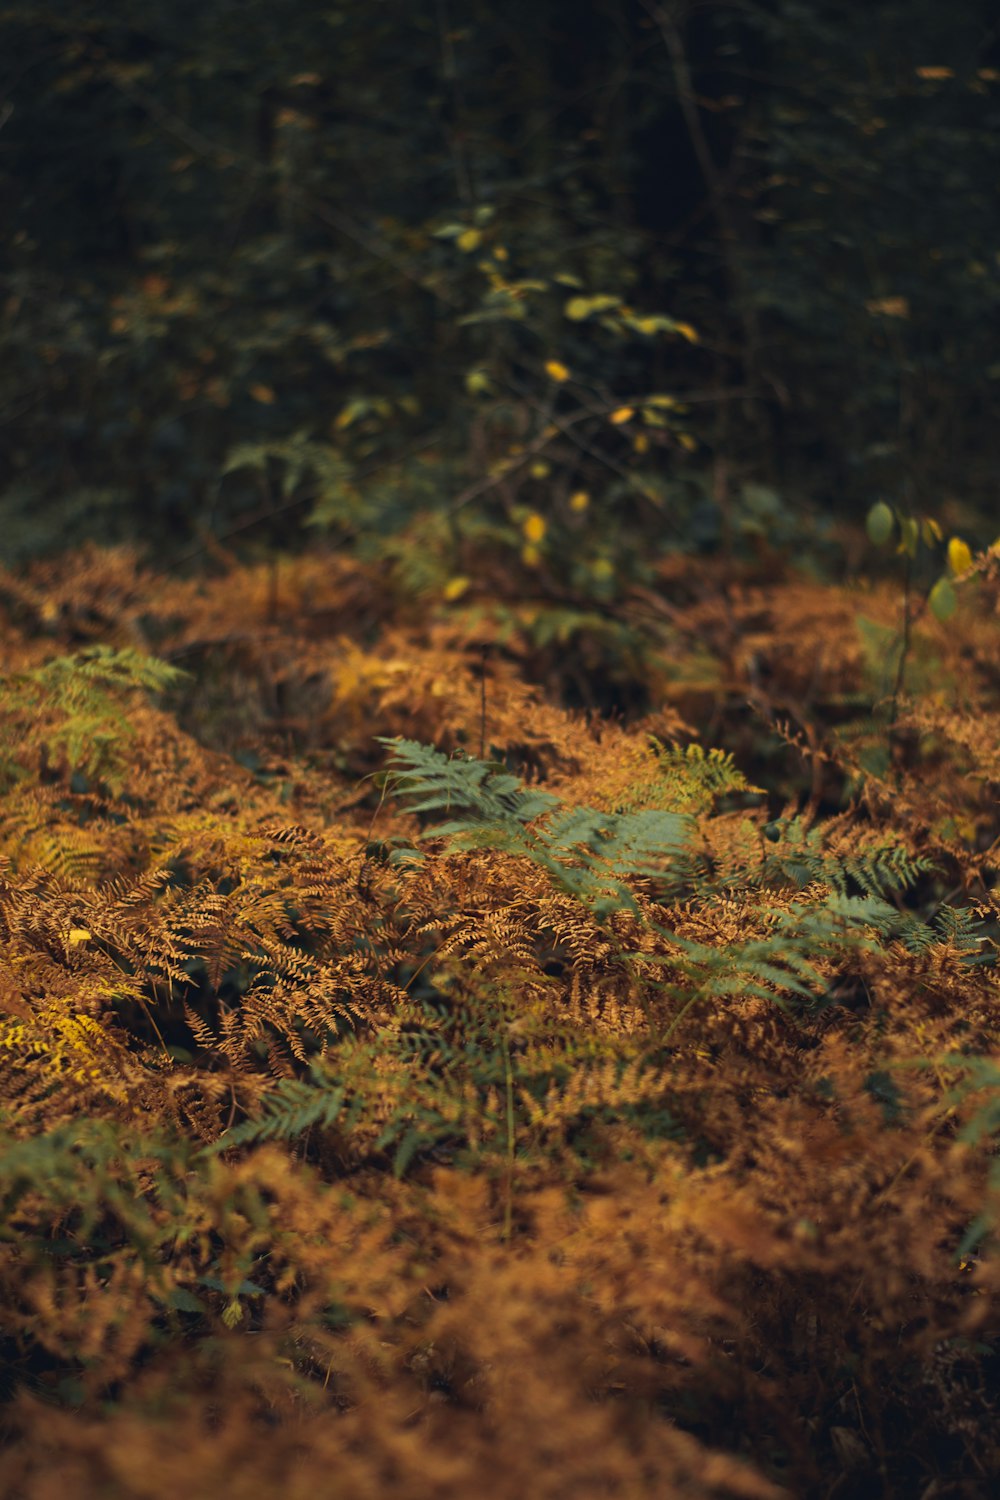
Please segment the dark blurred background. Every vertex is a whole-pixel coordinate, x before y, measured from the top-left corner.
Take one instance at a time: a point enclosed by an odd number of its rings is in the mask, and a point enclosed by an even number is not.
[[[488,525],[581,493],[606,525],[659,526],[664,546],[709,549],[763,533],[780,541],[859,515],[879,496],[914,512],[942,513],[987,542],[996,499],[1000,326],[1000,20],[993,0],[889,0],[860,7],[835,0],[460,0],[372,0],[367,5],[250,0],[37,0],[0,9],[0,556],[8,564],[86,540],[131,541],[177,564],[225,548],[297,547],[320,524],[341,544],[378,549],[436,513]]]

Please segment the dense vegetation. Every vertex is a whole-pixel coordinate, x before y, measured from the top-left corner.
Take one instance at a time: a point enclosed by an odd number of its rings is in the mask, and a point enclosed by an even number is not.
[[[373,549],[476,488],[451,525],[517,527],[516,502],[591,491],[595,534],[618,570],[645,557],[649,538],[705,549],[766,523],[787,532],[808,500],[824,515],[867,508],[876,491],[914,511],[993,503],[996,355],[1000,54],[993,0],[884,0],[858,25],[835,0],[696,5],[680,0],[568,0],[323,6],[204,0],[32,0],[0,11],[0,192],[5,202],[0,310],[0,411],[7,435],[0,462],[8,557],[92,536],[166,544],[179,557],[236,524],[241,539],[289,544],[310,517]],[[624,519],[638,526],[642,545],[611,544]],[[608,421],[632,406],[633,425]]]
[[[0,1348],[0,1491],[19,1500],[167,1500],[168,1496],[520,1497],[988,1497],[1000,1472],[998,1324],[1000,545],[993,542],[1000,55],[991,4],[882,4],[858,27],[834,3],[332,6],[59,2],[0,11],[0,176],[4,197],[0,620]]]

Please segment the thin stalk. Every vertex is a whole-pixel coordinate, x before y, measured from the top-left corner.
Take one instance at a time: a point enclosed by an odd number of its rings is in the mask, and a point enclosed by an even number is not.
[[[504,1215],[501,1239],[505,1242],[510,1240],[512,1233],[513,1203],[513,1179],[516,1145],[514,1114],[513,1075],[508,1034],[505,1027],[502,1033],[502,1042],[506,1103],[506,1178],[504,1198]]]
[[[659,1046],[667,1043],[674,1032],[701,997],[700,991],[696,991],[682,1007],[672,1020],[660,1038]]]
[[[481,648],[481,686],[479,758],[482,762],[485,758],[487,711],[487,684],[486,679],[488,646],[484,643]]]
[[[892,736],[898,720],[899,700],[903,690],[906,665],[911,639],[912,557],[907,553],[905,562],[903,600],[903,615],[900,648],[891,698],[888,732],[890,755],[892,746]]]

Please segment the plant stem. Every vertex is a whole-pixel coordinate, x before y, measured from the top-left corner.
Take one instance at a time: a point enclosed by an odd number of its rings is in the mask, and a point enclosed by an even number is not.
[[[508,1035],[505,1027],[502,1033],[502,1043],[506,1100],[506,1179],[504,1201],[504,1217],[501,1237],[504,1242],[510,1241],[512,1231],[513,1199],[513,1178],[516,1143],[514,1119],[513,1077]]]
[[[903,599],[903,615],[900,648],[892,694],[888,727],[887,732],[888,736],[890,759],[892,754],[892,737],[898,718],[899,701],[904,683],[906,663],[910,645],[911,629],[912,559],[907,552],[905,565]]]

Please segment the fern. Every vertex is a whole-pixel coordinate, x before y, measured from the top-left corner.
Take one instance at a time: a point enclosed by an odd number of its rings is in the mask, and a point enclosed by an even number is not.
[[[720,1000],[737,997],[764,1000],[782,1009],[795,1008],[801,1011],[819,999],[826,985],[822,970],[824,962],[842,963],[846,953],[874,947],[874,934],[885,937],[895,930],[900,915],[881,898],[840,896],[836,893],[819,903],[793,902],[785,910],[760,910],[752,915],[766,929],[760,934],[718,943],[699,941],[655,923],[651,926],[667,947],[666,953],[633,952],[628,956],[641,975],[646,965],[670,970],[670,977],[652,983],[671,1003],[671,1015],[659,1041],[669,1040],[684,1018],[698,1006],[710,1007]]]
[[[616,811],[625,813],[647,808],[658,808],[697,815],[706,812],[722,798],[736,794],[761,794],[761,789],[750,784],[735,765],[731,754],[716,748],[707,750],[695,741],[685,748],[663,744],[656,736],[650,735],[647,743],[655,758],[652,775],[635,780],[621,792]]]
[[[603,920],[618,908],[638,912],[637,901],[625,881],[636,877],[649,878],[676,889],[685,884],[690,857],[687,845],[694,828],[692,818],[658,809],[618,813],[579,807],[556,813],[560,801],[551,794],[524,787],[520,780],[498,765],[465,757],[448,757],[432,748],[407,740],[383,740],[394,748],[388,784],[393,792],[406,798],[411,812],[419,814],[442,810],[464,814],[425,829],[422,838],[444,838],[452,848],[486,848],[527,858],[544,870],[556,886],[590,907]]]
[[[675,978],[657,985],[678,1007],[669,1029],[696,1004],[738,995],[803,1006],[826,988],[818,962],[896,936],[915,944],[922,936],[922,924],[886,899],[930,866],[891,845],[833,853],[823,846],[821,830],[807,830],[797,818],[785,832],[786,847],[766,856],[752,883],[826,890],[825,895],[768,911],[766,903],[753,917],[767,929],[763,934],[722,943],[701,943],[651,921],[651,931],[667,941],[667,954],[632,953],[631,960],[671,968]],[[519,780],[495,765],[453,757],[409,741],[395,741],[394,760],[407,768],[396,776],[394,789],[410,799],[411,811],[466,813],[426,829],[422,837],[444,837],[452,847],[485,847],[525,856],[545,871],[554,886],[588,907],[601,922],[620,909],[639,915],[640,906],[628,882],[640,878],[659,882],[661,893],[679,894],[697,883],[689,843],[697,826],[694,817],[656,809],[611,813],[584,807],[557,811],[557,798],[521,787]],[[674,803],[686,793],[685,773],[692,766],[692,796],[704,798],[741,780],[728,760],[671,751],[660,756],[673,781]]]
[[[314,1063],[307,1078],[280,1080],[269,1086],[251,1118],[228,1130],[203,1153],[212,1157],[231,1148],[266,1142],[292,1142],[314,1129],[337,1129],[338,1151],[360,1160],[391,1149],[394,1174],[402,1177],[415,1157],[447,1147],[448,1157],[474,1167],[530,1143],[558,1153],[577,1126],[599,1118],[604,1125],[631,1124],[648,1137],[678,1136],[680,1130],[666,1106],[667,1084],[657,1063],[643,1052],[640,1037],[600,1046],[551,1017],[528,1017],[513,1003],[471,991],[449,1009],[431,999],[415,1006],[405,1025],[382,1028],[368,1040],[339,1049],[336,1062]]]
[[[848,895],[853,885],[866,896],[885,899],[916,884],[918,880],[936,869],[933,861],[921,856],[914,856],[899,842],[873,842],[862,848],[841,847],[832,839],[829,827],[822,824],[807,826],[800,816],[787,821],[777,820],[766,826],[764,856],[760,869],[747,877],[761,883],[790,883],[801,889],[812,883],[822,883],[842,895]]]
[[[427,836],[452,838],[467,835],[479,827],[524,825],[557,806],[559,800],[550,794],[525,788],[520,780],[498,763],[480,761],[464,755],[447,756],[433,748],[413,741],[382,737],[379,742],[392,747],[393,755],[387,783],[394,795],[405,797],[412,813],[465,811],[466,816],[433,827]]]
[[[265,1096],[262,1114],[227,1130],[220,1140],[205,1149],[206,1154],[213,1155],[233,1147],[266,1141],[291,1141],[315,1128],[330,1128],[338,1121],[346,1099],[346,1089],[332,1085],[331,1079],[321,1067],[313,1065],[308,1079],[280,1079]]]
[[[21,720],[24,735],[19,744],[13,735],[6,735],[0,748],[0,785],[10,785],[29,773],[24,751],[35,752],[40,742],[47,746],[50,757],[65,756],[70,771],[81,771],[86,777],[104,781],[114,790],[122,789],[129,763],[124,749],[135,733],[129,717],[129,705],[136,692],[160,693],[177,684],[187,673],[134,650],[95,646],[68,657],[58,657],[37,668],[0,677],[0,701],[11,725]]]
[[[1000,1214],[1000,1159],[997,1155],[997,1143],[1000,1138],[1000,1060],[995,1056],[950,1054],[936,1059],[920,1060],[919,1067],[957,1073],[958,1078],[944,1099],[950,1114],[975,1102],[958,1135],[958,1140],[969,1146],[986,1149],[991,1159],[987,1179],[990,1191],[988,1201],[969,1223],[955,1253],[956,1260],[961,1260],[982,1244],[996,1230]]]
[[[967,964],[993,964],[996,960],[995,944],[988,948],[989,938],[982,920],[971,907],[958,907],[945,903],[938,910],[931,925],[935,941],[946,943],[961,951]]]

